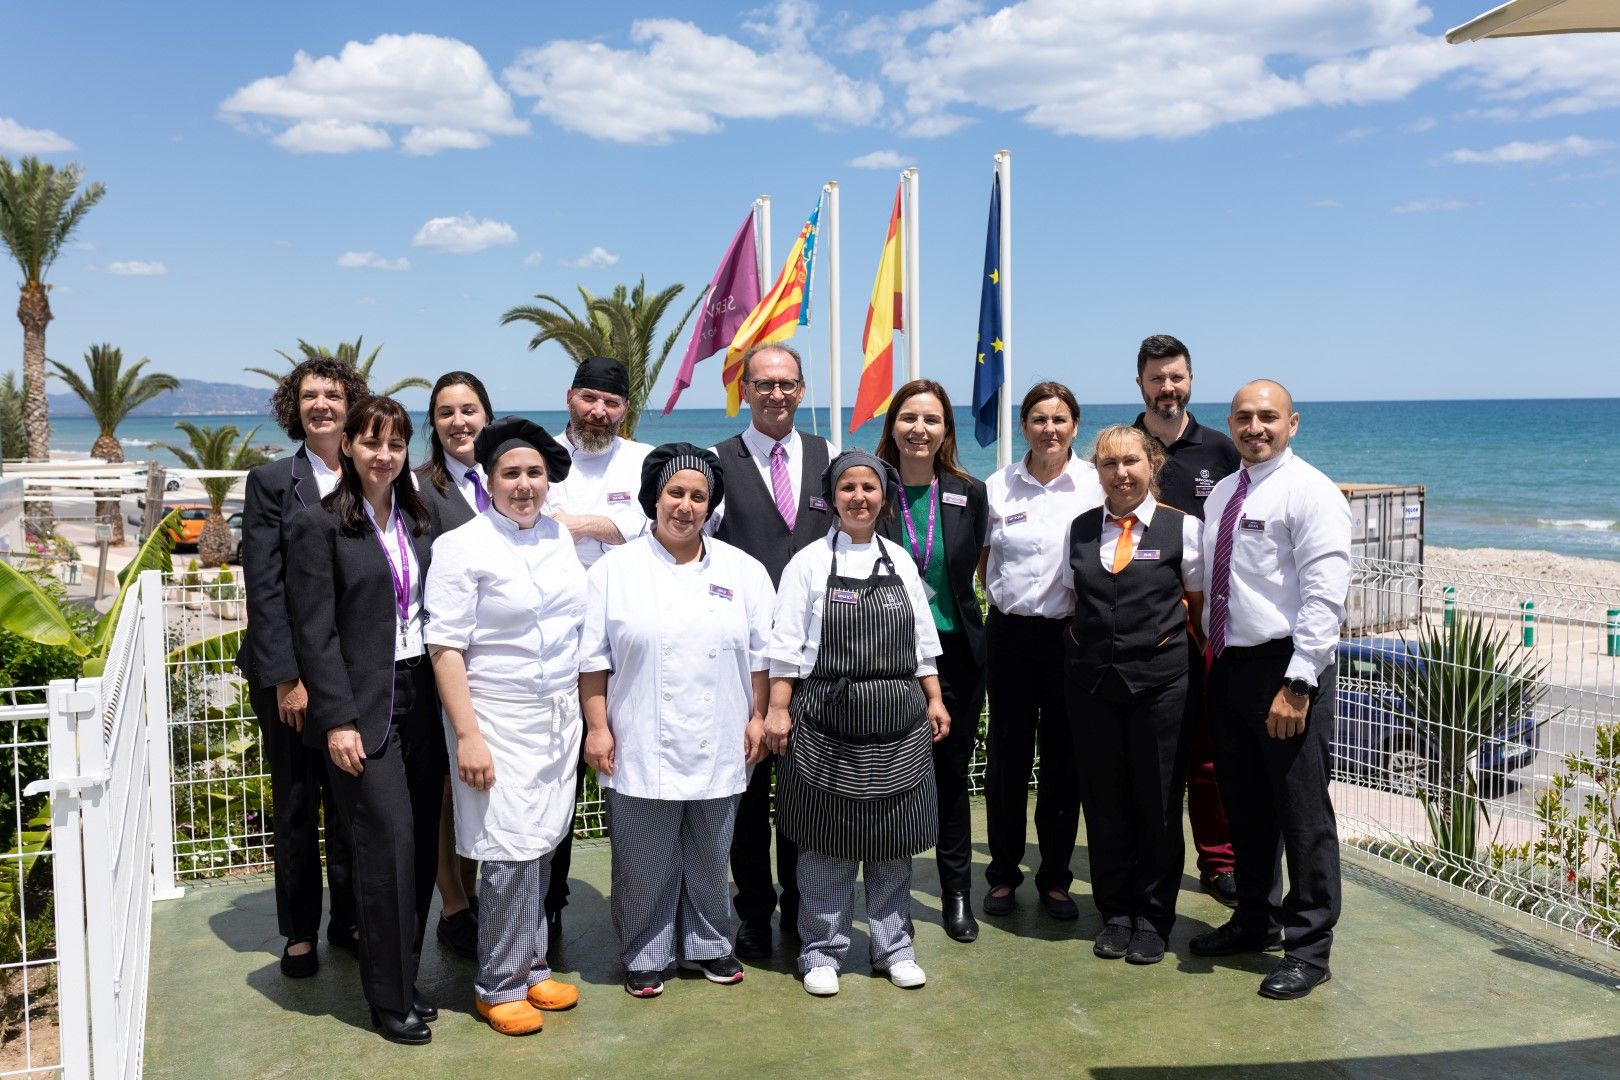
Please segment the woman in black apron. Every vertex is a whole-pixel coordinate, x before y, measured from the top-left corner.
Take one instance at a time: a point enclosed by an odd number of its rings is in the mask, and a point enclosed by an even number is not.
[[[767,745],[783,757],[777,795],[777,826],[799,846],[801,968],[807,991],[820,997],[837,993],[839,970],[849,945],[856,872],[863,873],[874,968],[902,988],[920,987],[926,982],[912,946],[909,915],[911,857],[935,844],[938,820],[931,745],[950,731],[934,662],[941,649],[920,577],[909,557],[874,533],[899,486],[895,469],[863,450],[844,452],[828,466],[822,485],[839,518],[838,529],[793,557],[780,582],[771,649],[771,699],[766,728]]]

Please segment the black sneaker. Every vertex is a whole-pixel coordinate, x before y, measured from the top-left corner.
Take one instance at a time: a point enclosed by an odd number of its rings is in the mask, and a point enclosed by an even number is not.
[[[682,959],[679,965],[682,970],[693,971],[702,971],[706,979],[717,984],[729,985],[741,982],[744,977],[744,969],[733,954],[729,953],[720,957],[703,960],[692,960]]]
[[[1212,874],[1203,875],[1201,879],[1201,889],[1206,893],[1228,908],[1236,908],[1239,900],[1234,871],[1225,871]]]
[[[663,989],[662,972],[654,970],[644,970],[642,971],[628,971],[625,980],[625,990],[632,996],[640,998],[651,998],[661,994]]]
[[[441,917],[438,921],[436,934],[440,943],[461,957],[477,960],[478,956],[478,920],[470,908],[465,908],[448,917]]]
[[[1131,937],[1125,956],[1126,963],[1137,965],[1149,965],[1158,963],[1164,959],[1166,944],[1164,938],[1152,929],[1137,929]]]
[[[1093,951],[1097,957],[1105,959],[1119,959],[1125,956],[1133,935],[1132,927],[1128,925],[1111,924],[1104,927],[1094,942]]]

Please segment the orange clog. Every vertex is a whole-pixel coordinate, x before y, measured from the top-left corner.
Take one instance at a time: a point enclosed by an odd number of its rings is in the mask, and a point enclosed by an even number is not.
[[[520,1036],[541,1032],[543,1025],[543,1015],[525,999],[509,1002],[491,1004],[475,996],[476,1009],[493,1030],[505,1035]]]
[[[554,979],[547,979],[529,987],[527,994],[527,1001],[534,1009],[548,1011],[560,1011],[572,1008],[578,1003],[579,992],[576,986],[562,983]]]

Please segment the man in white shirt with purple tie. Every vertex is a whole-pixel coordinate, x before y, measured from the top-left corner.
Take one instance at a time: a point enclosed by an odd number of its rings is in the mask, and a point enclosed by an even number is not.
[[[1208,714],[1219,782],[1236,854],[1238,903],[1230,922],[1190,941],[1197,955],[1218,956],[1283,948],[1284,958],[1262,982],[1258,993],[1274,999],[1300,998],[1330,978],[1329,955],[1341,897],[1337,830],[1328,790],[1337,648],[1350,572],[1350,515],[1347,502],[1332,481],[1288,448],[1300,422],[1287,388],[1269,379],[1243,386],[1233,398],[1228,426],[1244,467],[1219,482],[1206,503],[1204,545],[1208,600],[1204,614],[1209,653]],[[1279,849],[1286,855],[1289,889],[1283,896]]]

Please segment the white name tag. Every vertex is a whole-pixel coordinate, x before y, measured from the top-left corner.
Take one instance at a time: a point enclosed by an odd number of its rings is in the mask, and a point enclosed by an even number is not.
[[[1027,515],[1024,511],[1015,514],[1009,515],[1003,519],[1003,526],[1009,526],[1023,522],[1027,519]]]
[[[1133,556],[1133,560],[1146,561],[1157,561],[1161,558],[1160,549],[1138,549]]]
[[[631,501],[632,497],[631,492],[613,492],[608,494],[607,499],[608,503],[623,503]]]
[[[808,501],[810,508],[823,511],[828,510],[828,505],[824,498],[815,496],[811,496]]]
[[[946,492],[941,494],[941,500],[944,504],[963,507],[967,506],[968,501],[967,496],[963,494]]]

